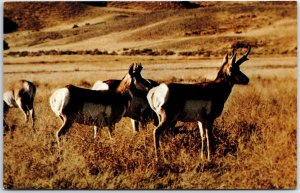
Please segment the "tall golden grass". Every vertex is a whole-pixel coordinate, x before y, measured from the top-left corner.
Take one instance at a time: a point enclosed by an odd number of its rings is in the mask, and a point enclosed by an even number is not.
[[[87,80],[85,72],[75,71],[76,76],[66,76],[54,78],[55,82],[42,81],[44,74],[34,75],[34,82],[38,84],[35,106],[37,119],[35,133],[29,124],[25,124],[23,114],[17,109],[11,109],[7,117],[6,121],[11,127],[4,137],[3,162],[3,181],[5,189],[275,189],[295,189],[297,184],[297,93],[297,86],[296,67],[292,74],[284,69],[277,70],[277,75],[271,76],[256,75],[256,73],[248,73],[251,69],[244,70],[245,74],[250,74],[250,84],[246,86],[235,86],[225,106],[223,113],[216,121],[214,125],[214,142],[213,161],[209,163],[200,159],[200,135],[196,123],[177,123],[181,127],[175,131],[166,131],[161,140],[164,159],[164,164],[158,166],[155,159],[152,133],[154,126],[150,124],[135,135],[132,132],[131,125],[128,118],[123,118],[116,126],[114,139],[110,140],[107,133],[107,127],[102,129],[94,141],[92,127],[74,124],[66,135],[62,137],[62,154],[60,158],[54,135],[61,123],[51,110],[48,101],[52,91],[68,82],[83,86],[91,84],[102,77],[93,77]],[[18,74],[4,74],[4,78],[9,77],[9,81],[18,78]],[[172,71],[166,71],[165,74],[172,74]],[[165,81],[171,80],[167,77]]]

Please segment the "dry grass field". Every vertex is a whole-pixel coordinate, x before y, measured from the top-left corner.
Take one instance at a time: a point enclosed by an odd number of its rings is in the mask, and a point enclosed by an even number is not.
[[[20,109],[10,109],[5,122],[12,128],[3,135],[3,188],[8,189],[295,189],[297,185],[297,20],[296,3],[266,2],[249,2],[229,3],[197,2],[198,8],[186,8],[187,5],[172,3],[166,5],[130,3],[109,3],[104,6],[85,4],[59,4],[64,8],[62,14],[56,14],[58,8],[29,5],[20,3],[6,3],[4,7],[4,15],[19,24],[19,29],[4,36],[10,47],[4,54],[4,65],[3,69],[4,91],[14,80],[27,79],[37,84],[37,92],[34,105],[36,110],[36,129],[25,123]],[[144,66],[141,76],[162,82],[179,82],[192,83],[214,79],[222,62],[222,56],[231,51],[231,46],[238,44],[249,44],[253,46],[248,61],[241,66],[241,70],[251,79],[247,86],[235,86],[225,105],[222,115],[216,119],[213,129],[214,139],[213,158],[210,163],[200,159],[200,135],[196,123],[178,123],[179,129],[175,131],[165,131],[161,139],[164,163],[157,165],[153,144],[153,124],[150,123],[134,136],[129,118],[124,118],[116,125],[115,136],[110,141],[106,128],[101,129],[94,141],[92,127],[78,124],[74,124],[67,134],[62,137],[61,144],[63,151],[60,157],[54,135],[61,123],[49,107],[49,97],[54,90],[71,83],[83,87],[91,87],[96,80],[119,79],[126,73],[129,65],[134,62],[141,62]],[[37,20],[33,21],[19,16],[16,7],[27,10],[34,9]],[[59,51],[95,51],[117,52],[112,55],[87,52],[65,54]],[[52,18],[42,14],[54,11]],[[154,55],[144,49],[151,49],[159,54]],[[174,51],[172,55],[164,55],[165,51]],[[74,5],[81,8],[70,11]],[[75,22],[80,27],[72,29]],[[135,49],[130,55],[127,51]]]

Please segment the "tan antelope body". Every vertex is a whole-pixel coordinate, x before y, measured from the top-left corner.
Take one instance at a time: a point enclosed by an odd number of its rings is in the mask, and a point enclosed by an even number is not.
[[[59,147],[59,140],[60,136],[66,133],[73,123],[78,123],[88,125],[93,125],[101,127],[108,126],[110,138],[116,123],[119,122],[124,115],[132,99],[132,93],[135,92],[135,86],[141,83],[140,76],[138,76],[142,67],[139,65],[132,65],[116,90],[112,91],[112,90],[99,91],[81,88],[71,85],[65,87],[57,90],[50,96],[50,105],[54,113],[59,117],[60,117],[63,123],[59,130],[57,131],[56,136],[57,142]]]
[[[228,55],[225,56],[222,66],[215,80],[210,82],[206,82],[195,84],[181,84],[175,83],[165,84],[163,83],[158,86],[151,89],[147,95],[148,101],[151,107],[157,114],[159,121],[159,125],[154,130],[154,143],[157,161],[160,157],[159,146],[159,139],[162,132],[173,125],[178,121],[187,122],[198,122],[202,142],[201,153],[201,158],[203,158],[204,144],[205,137],[207,140],[207,159],[210,160],[210,144],[209,137],[211,134],[214,120],[221,115],[224,105],[232,90],[233,84],[248,84],[249,78],[240,71],[239,67],[243,62],[247,60],[247,57],[250,51],[250,46],[246,54],[235,63],[236,55],[233,50],[232,57],[228,61]]]
[[[158,85],[158,83],[152,80],[146,80],[145,84],[147,88],[147,90],[145,91],[141,89],[137,89],[137,91],[133,94],[133,98],[130,105],[127,110],[124,116],[124,117],[128,117],[131,118],[132,125],[133,131],[134,133],[138,132],[139,128],[139,122],[141,122],[143,126],[144,125],[151,120],[154,120],[155,124],[157,124],[156,116],[155,114],[150,107],[146,97],[147,94],[150,89]],[[122,80],[108,80],[104,81],[96,81],[92,88],[94,90],[116,90],[119,85],[121,81]]]
[[[34,99],[36,92],[36,87],[32,82],[25,80],[18,80],[6,91],[4,92],[3,96],[4,114],[5,117],[8,112],[9,108],[20,108],[22,112],[23,112],[25,117],[25,121],[27,122],[30,115],[32,122],[32,126],[34,129],[35,116],[34,105]]]

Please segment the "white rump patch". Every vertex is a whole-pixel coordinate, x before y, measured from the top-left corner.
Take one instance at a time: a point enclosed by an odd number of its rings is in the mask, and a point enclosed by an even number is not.
[[[29,83],[25,81],[24,83],[23,81],[23,87],[26,92],[30,92],[30,84]]]
[[[23,83],[23,88],[25,92],[27,92],[30,97],[30,98],[34,98],[35,96],[35,90],[34,85],[33,85],[30,83],[26,81],[24,82]]]
[[[109,85],[105,83],[102,81],[99,81],[95,82],[95,83],[92,88],[92,90],[109,90]]]
[[[57,90],[50,96],[50,105],[53,112],[58,116],[62,114],[62,111],[68,103],[70,99],[70,94],[68,89],[66,88],[62,88]]]
[[[148,92],[147,97],[150,107],[156,112],[158,112],[161,107],[167,100],[169,96],[169,89],[167,85],[163,83],[159,85],[155,87],[154,87]]]
[[[16,104],[15,98],[12,91],[6,91],[3,95],[3,99],[8,106],[11,107],[18,107],[17,102]]]
[[[112,109],[110,105],[106,105],[90,103],[84,103],[83,108],[83,114],[86,116],[90,117],[95,120],[100,117],[100,118],[104,119],[101,116],[105,115],[106,117],[110,117],[112,113]]]

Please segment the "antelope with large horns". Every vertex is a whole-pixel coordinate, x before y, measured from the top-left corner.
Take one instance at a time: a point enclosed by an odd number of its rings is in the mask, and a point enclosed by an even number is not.
[[[14,83],[9,89],[4,92],[3,96],[4,114],[4,118],[7,115],[9,108],[19,108],[23,112],[25,117],[25,121],[27,122],[30,115],[32,122],[32,126],[34,129],[35,116],[34,105],[33,105],[36,92],[36,87],[32,82],[25,80],[19,80],[15,82]],[[4,122],[5,127],[6,123]]]
[[[153,130],[155,153],[156,151],[156,160],[160,161],[161,157],[159,149],[160,145],[159,141],[162,132],[178,121],[185,122],[197,122],[200,130],[201,141],[202,143],[200,157],[203,159],[205,140],[206,138],[207,154],[207,160],[210,161],[211,159],[210,151],[211,145],[209,138],[212,134],[212,129],[214,121],[221,113],[223,111],[224,105],[231,92],[234,85],[236,84],[247,85],[249,81],[248,77],[240,71],[240,65],[248,59],[247,57],[251,49],[249,45],[247,52],[236,62],[236,56],[235,49],[233,50],[231,58],[228,58],[228,54],[225,55],[222,65],[215,80],[208,82],[204,82],[196,84],[185,84],[173,83],[167,84],[163,83],[158,86],[151,89],[147,96],[148,101],[151,107],[156,113],[159,120],[159,125]]]
[[[77,123],[100,127],[108,126],[110,139],[115,126],[115,124],[119,122],[125,113],[130,104],[136,88],[142,88],[147,89],[144,85],[144,79],[139,75],[142,67],[141,65],[132,64],[129,69],[128,73],[124,77],[116,90],[101,90],[99,91],[81,88],[71,85],[56,90],[50,97],[50,105],[53,111],[62,121],[62,125],[56,133],[56,140],[60,149],[60,136],[66,133],[73,123]]]

